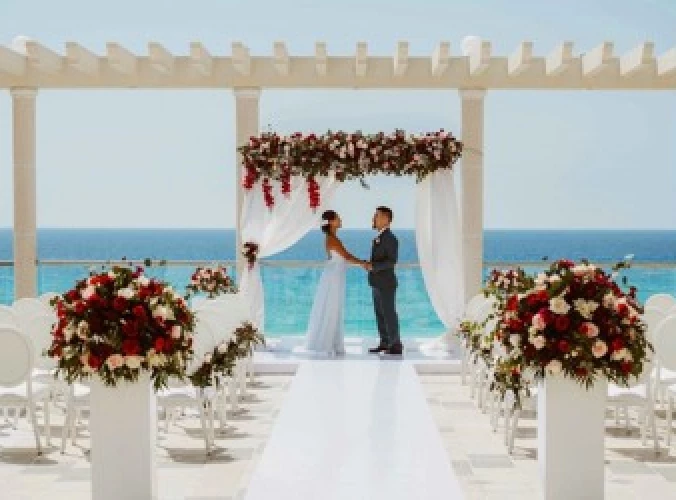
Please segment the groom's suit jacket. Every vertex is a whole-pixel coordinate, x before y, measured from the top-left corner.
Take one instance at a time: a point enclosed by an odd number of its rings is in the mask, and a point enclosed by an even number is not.
[[[370,261],[374,267],[368,274],[368,281],[370,286],[376,288],[384,289],[397,287],[397,279],[394,271],[398,258],[398,241],[389,228],[374,239],[372,248]]]

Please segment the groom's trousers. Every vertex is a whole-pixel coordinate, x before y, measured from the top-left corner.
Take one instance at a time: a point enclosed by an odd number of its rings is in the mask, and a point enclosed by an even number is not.
[[[374,306],[381,345],[392,347],[401,344],[399,330],[399,325],[398,316],[396,310],[396,287],[391,287],[383,288],[373,287],[372,290]]]

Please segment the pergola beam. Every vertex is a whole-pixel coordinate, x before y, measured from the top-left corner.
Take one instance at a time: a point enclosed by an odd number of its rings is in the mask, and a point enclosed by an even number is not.
[[[450,54],[450,42],[440,42],[435,48],[432,57],[432,75],[436,77],[442,75],[446,71],[449,66]]]
[[[56,73],[63,67],[63,60],[62,56],[33,40],[30,40],[25,42],[26,55],[27,59],[33,67],[37,68],[41,71],[48,73]]]
[[[408,66],[408,61],[409,47],[408,42],[404,41],[398,41],[393,63],[393,71],[395,76],[399,76],[403,75],[406,71]]]
[[[6,73],[14,75],[20,75],[24,73],[26,68],[26,57],[23,55],[9,48],[0,45],[0,73]]]
[[[368,47],[366,42],[358,42],[357,47],[355,61],[355,73],[357,77],[365,77],[367,72],[368,64]]]
[[[54,89],[99,88],[289,88],[350,89],[354,88],[391,89],[441,89],[464,88],[507,90],[513,89],[548,90],[676,90],[676,48],[655,58],[653,42],[645,42],[619,57],[613,55],[613,44],[607,41],[584,55],[574,55],[572,42],[563,43],[545,57],[535,54],[531,41],[522,42],[511,55],[491,54],[491,42],[475,37],[467,37],[462,44],[462,55],[451,56],[449,42],[439,43],[430,56],[411,56],[409,42],[399,41],[392,56],[369,54],[367,42],[358,42],[355,53],[328,55],[325,42],[316,42],[312,54],[291,56],[284,42],[276,42],[271,53],[253,56],[242,43],[233,42],[231,54],[213,55],[200,43],[192,43],[187,55],[175,55],[157,43],[149,43],[148,54],[136,55],[116,43],[110,42],[103,57],[73,42],[68,43],[63,56],[25,37],[18,37],[12,48],[0,47],[0,88],[24,87]]]
[[[591,77],[598,75],[607,68],[608,68],[613,58],[613,43],[609,42],[604,42],[582,56],[582,71],[584,76]]]
[[[545,68],[546,75],[551,76],[558,76],[565,72],[569,67],[570,69],[573,59],[573,42],[565,41],[557,47],[546,57]]]
[[[523,41],[519,46],[510,56],[508,60],[508,75],[515,76],[519,75],[531,67],[533,56],[533,43],[529,41]]]
[[[317,76],[327,76],[328,62],[326,43],[322,42],[316,42],[315,47],[315,57],[316,64],[315,66]]]
[[[204,76],[208,76],[212,74],[213,60],[211,55],[205,47],[199,42],[192,42],[190,46],[190,62],[194,69],[200,74]]]
[[[651,42],[644,42],[620,57],[620,74],[624,76],[632,75],[640,72],[643,70],[648,70],[653,68],[655,63],[654,52],[654,44]]]
[[[661,55],[657,59],[657,72],[658,76],[663,77],[672,76],[676,75],[676,48],[673,48]]]
[[[169,74],[173,72],[174,66],[174,57],[169,51],[160,44],[155,42],[150,42],[148,45],[148,54],[150,65],[156,70],[165,74]]]
[[[66,63],[71,67],[82,73],[90,75],[96,74],[99,70],[99,60],[98,56],[75,42],[66,42]]]
[[[137,60],[136,56],[120,45],[113,42],[108,42],[106,48],[108,64],[111,68],[120,73],[129,75],[135,73],[137,68]]]
[[[284,76],[288,76],[290,71],[290,63],[289,54],[285,43],[280,41],[274,43],[274,48],[273,46],[274,54],[274,64],[275,68],[279,74]]]
[[[249,76],[251,71],[251,61],[249,49],[240,42],[233,42],[232,47],[232,65],[236,72],[243,76]]]

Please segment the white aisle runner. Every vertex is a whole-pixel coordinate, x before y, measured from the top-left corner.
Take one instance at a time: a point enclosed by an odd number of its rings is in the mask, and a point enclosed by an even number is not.
[[[413,366],[408,363],[394,360],[354,361],[309,361],[301,364],[260,461],[252,477],[246,498],[250,500],[359,500],[450,500],[462,498],[461,489],[454,475]]]

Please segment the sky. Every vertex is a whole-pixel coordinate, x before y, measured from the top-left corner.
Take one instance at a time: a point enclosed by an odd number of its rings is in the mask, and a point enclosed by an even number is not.
[[[509,55],[522,40],[533,40],[536,54],[546,54],[563,40],[574,41],[576,53],[588,51],[606,40],[614,42],[617,55],[646,40],[652,40],[658,55],[676,45],[676,3],[671,0],[597,0],[585,3],[528,1],[393,0],[287,1],[196,0],[186,1],[0,0],[0,44],[10,44],[15,35],[27,35],[60,52],[66,41],[76,41],[98,53],[105,53],[105,41],[115,41],[142,55],[149,41],[159,42],[176,54],[188,54],[190,41],[201,41],[214,54],[228,54],[232,41],[243,41],[254,55],[271,55],[274,40],[285,40],[291,54],[312,55],[315,41],[326,41],[329,54],[353,54],[358,40],[369,43],[369,54],[391,55],[398,40],[409,40],[411,55],[430,55],[438,41],[448,40],[457,55],[463,37],[473,34],[492,41],[494,54]],[[38,227],[125,227],[232,228],[235,222],[234,98],[230,90],[138,91],[40,91],[37,100]],[[485,161],[484,220],[486,228],[676,228],[676,92],[598,92],[488,91],[485,104]],[[424,132],[444,128],[460,135],[460,104],[457,91],[262,91],[260,126],[282,132],[323,132],[329,129]],[[414,226],[414,180],[376,178],[365,191],[357,182],[340,187],[333,205],[343,216],[345,227],[368,227],[374,206],[391,205],[399,228]],[[7,91],[0,91],[0,227],[12,226],[11,100]]]

